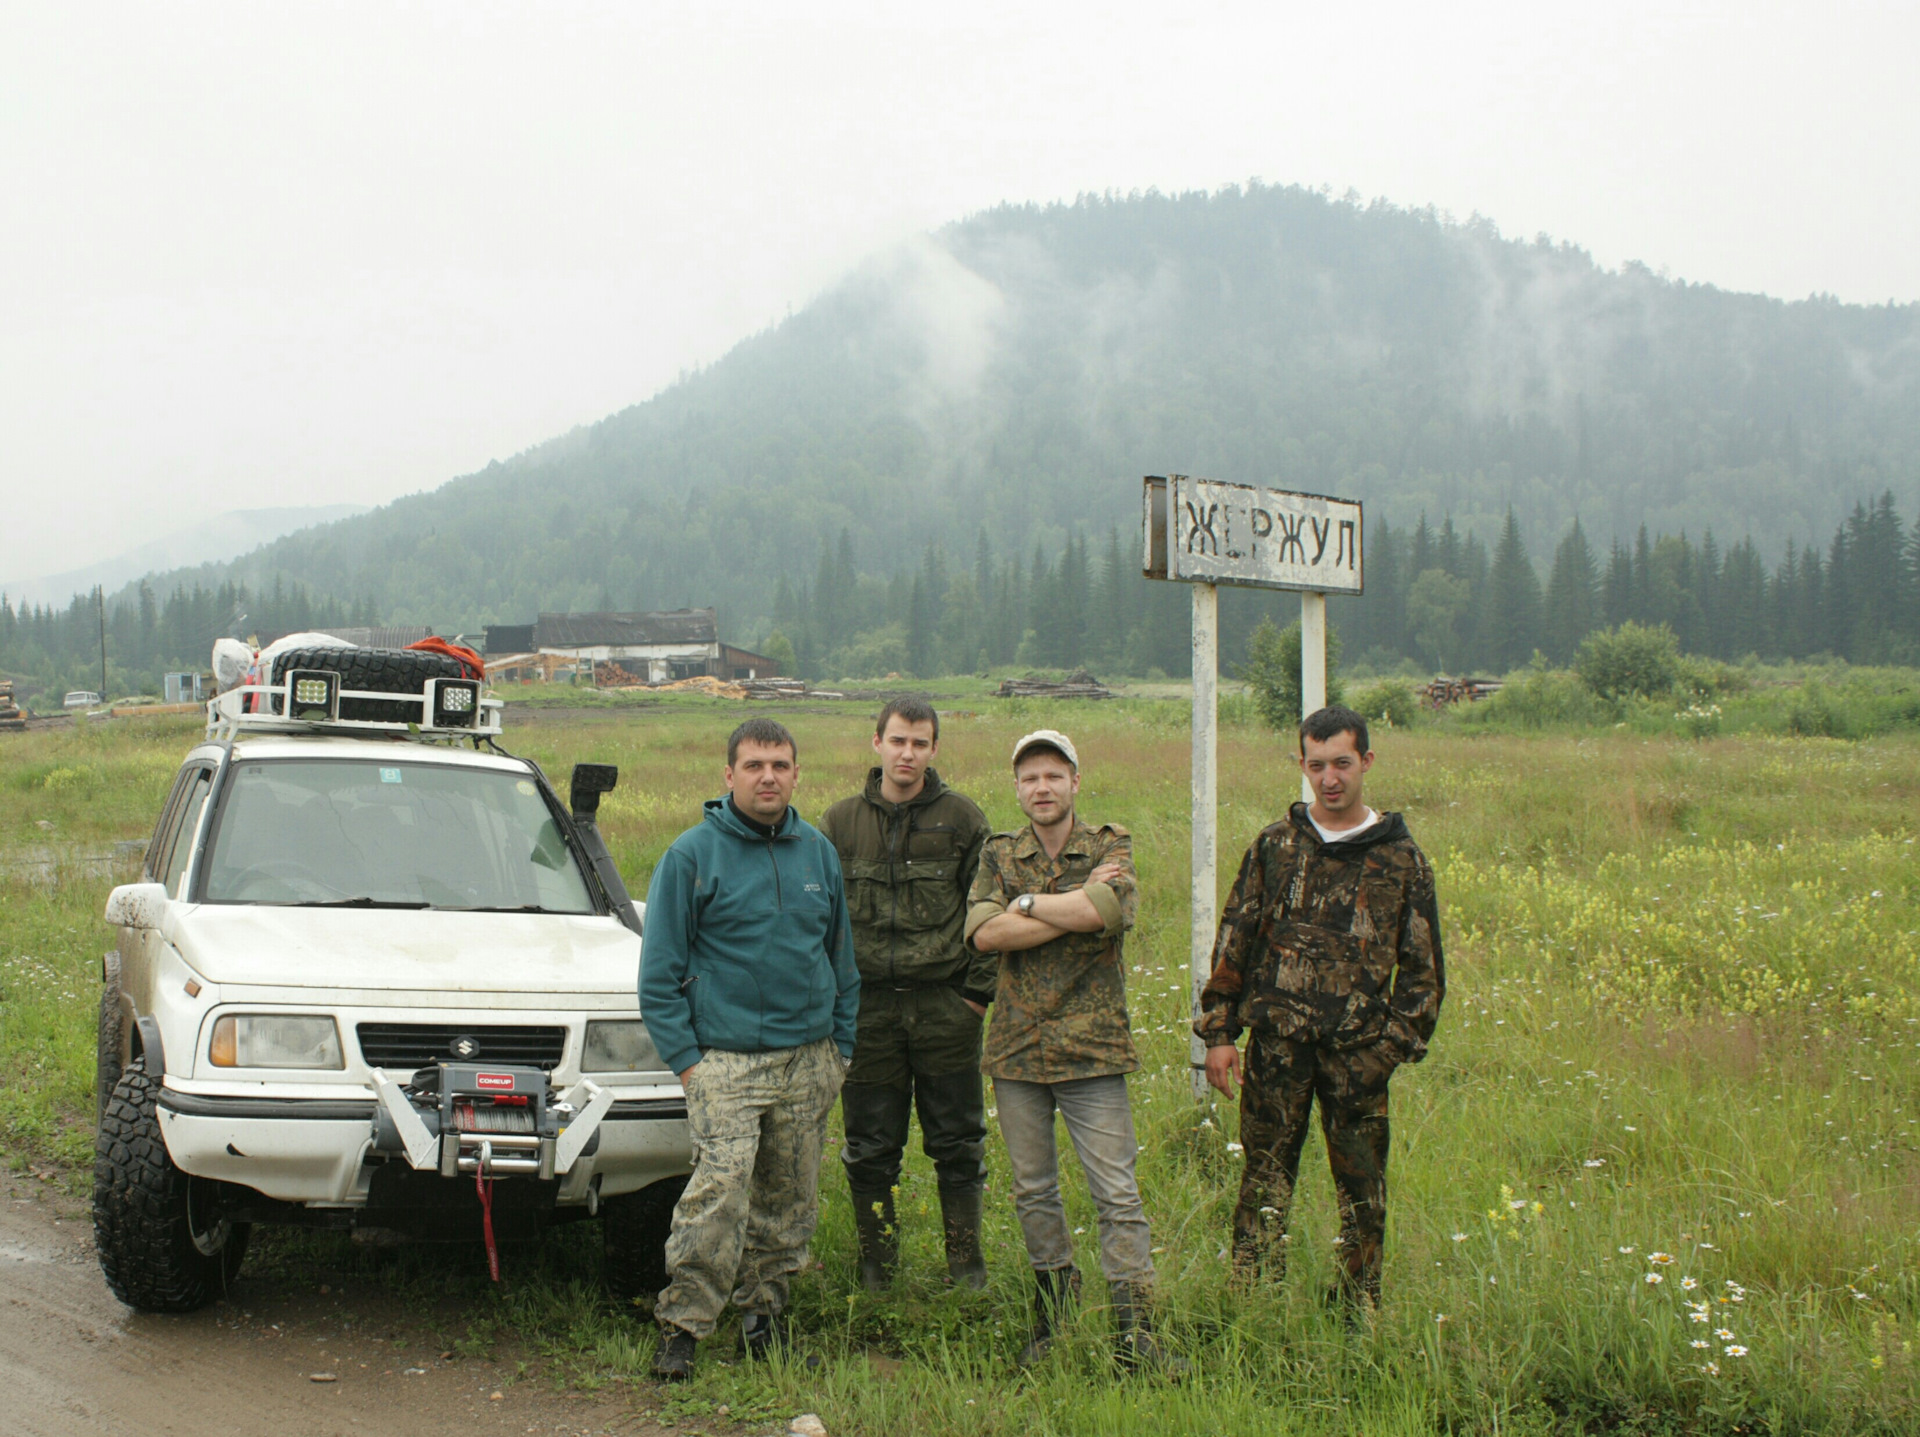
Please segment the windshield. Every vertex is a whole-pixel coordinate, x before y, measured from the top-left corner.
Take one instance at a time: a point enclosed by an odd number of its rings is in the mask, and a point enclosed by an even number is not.
[[[256,904],[418,907],[588,913],[595,911],[587,884],[550,808],[531,777],[461,766],[331,759],[237,762],[220,804],[202,891],[203,901]]]

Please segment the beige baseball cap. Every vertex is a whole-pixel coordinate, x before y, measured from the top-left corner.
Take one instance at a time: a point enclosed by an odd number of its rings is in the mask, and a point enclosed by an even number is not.
[[[1064,733],[1050,729],[1043,729],[1026,734],[1014,746],[1012,760],[1016,766],[1025,752],[1034,747],[1052,747],[1062,753],[1077,771],[1078,765],[1077,750]]]

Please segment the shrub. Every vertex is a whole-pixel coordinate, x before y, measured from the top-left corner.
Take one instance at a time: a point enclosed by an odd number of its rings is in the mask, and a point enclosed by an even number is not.
[[[1598,696],[1578,675],[1565,670],[1531,667],[1508,679],[1498,693],[1466,708],[1462,716],[1466,723],[1508,728],[1537,729],[1566,725],[1598,725],[1614,723],[1617,713],[1616,705]]]
[[[1594,694],[1610,701],[1631,697],[1655,697],[1672,691],[1682,676],[1682,664],[1675,635],[1666,625],[1645,626],[1629,621],[1615,628],[1592,633],[1582,642],[1574,665],[1580,679]]]
[[[1752,687],[1752,675],[1740,668],[1707,658],[1684,655],[1678,659],[1676,689],[1700,699],[1715,699],[1749,692]]]
[[[1371,722],[1380,722],[1391,728],[1407,728],[1416,721],[1419,711],[1418,701],[1411,683],[1398,679],[1384,679],[1368,685],[1353,696],[1349,705]]]
[[[1295,728],[1302,719],[1301,670],[1301,629],[1297,622],[1281,630],[1267,617],[1255,628],[1249,638],[1247,663],[1239,668],[1236,676],[1249,684],[1255,709],[1270,727],[1283,730]],[[1329,627],[1327,640],[1326,701],[1329,705],[1343,701],[1343,688],[1336,674],[1340,647],[1337,633]]]

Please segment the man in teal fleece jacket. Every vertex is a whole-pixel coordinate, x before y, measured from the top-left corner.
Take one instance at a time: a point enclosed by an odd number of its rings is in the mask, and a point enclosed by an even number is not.
[[[789,1277],[803,1265],[818,1213],[818,1177],[826,1124],[855,1045],[860,985],[837,850],[790,807],[798,776],[797,745],[784,725],[757,718],[740,725],[728,739],[727,797],[706,803],[702,823],[679,836],[655,870],[648,893],[639,987],[640,1008],[653,1042],[686,1091],[694,1171],[675,1209],[666,1255],[670,1279],[654,1310],[663,1333],[654,1373],[675,1381],[691,1375],[696,1342],[711,1335],[730,1295],[743,1314],[742,1339],[748,1358],[760,1359],[784,1342]]]

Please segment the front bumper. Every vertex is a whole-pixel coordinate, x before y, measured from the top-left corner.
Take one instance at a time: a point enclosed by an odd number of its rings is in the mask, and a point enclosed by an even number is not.
[[[407,1165],[405,1154],[385,1155],[373,1152],[374,1099],[370,1097],[275,1097],[208,1094],[164,1087],[158,1098],[158,1115],[168,1154],[181,1170],[195,1176],[236,1184],[282,1202],[319,1207],[366,1208],[375,1171],[384,1161]],[[617,1096],[599,1124],[597,1150],[581,1154],[557,1181],[555,1205],[572,1206],[637,1190],[691,1170],[691,1160],[684,1099],[677,1096]]]

